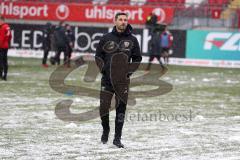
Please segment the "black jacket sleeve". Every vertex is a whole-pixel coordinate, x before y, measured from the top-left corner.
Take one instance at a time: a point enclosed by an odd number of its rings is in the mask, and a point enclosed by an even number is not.
[[[131,57],[132,62],[129,67],[129,75],[130,75],[137,70],[142,60],[141,52],[140,49],[139,44],[136,38],[134,37],[133,43],[133,47]]]
[[[105,54],[103,50],[104,41],[102,37],[102,40],[101,38],[97,46],[96,51],[95,57],[95,61],[101,73],[103,72],[104,60]]]

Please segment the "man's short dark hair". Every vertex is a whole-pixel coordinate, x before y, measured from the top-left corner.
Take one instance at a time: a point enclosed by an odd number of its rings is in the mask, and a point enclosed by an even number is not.
[[[118,12],[117,14],[116,12],[115,19],[116,21],[118,17],[118,16],[123,15],[128,16],[128,14],[124,12]]]

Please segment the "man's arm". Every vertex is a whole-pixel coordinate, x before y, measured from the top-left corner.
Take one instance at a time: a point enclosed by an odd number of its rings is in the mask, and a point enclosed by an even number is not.
[[[0,48],[3,44],[3,43],[5,35],[4,30],[3,31],[2,26],[0,26]]]
[[[8,25],[7,35],[8,33],[9,39],[9,44],[12,38],[11,29]]]
[[[95,61],[101,73],[104,71],[102,70],[104,65],[104,53],[102,47],[103,49],[103,46],[104,42],[102,41],[104,41],[103,38],[101,38],[97,46],[96,51],[95,57]]]
[[[170,44],[169,42],[169,48],[172,47],[173,43],[173,36],[169,31],[169,40]]]
[[[131,58],[132,62],[129,67],[129,76],[138,69],[139,66],[142,60],[141,52],[140,49],[139,44],[136,38],[135,37],[133,43],[134,43],[132,51]]]

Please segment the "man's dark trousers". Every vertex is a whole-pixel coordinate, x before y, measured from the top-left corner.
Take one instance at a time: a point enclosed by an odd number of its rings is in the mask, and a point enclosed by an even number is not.
[[[0,77],[2,78],[6,78],[7,77],[8,69],[8,60],[7,55],[8,49],[0,49]]]
[[[102,126],[104,131],[108,131],[110,130],[109,121],[109,110],[111,105],[111,101],[114,93],[115,95],[115,99],[116,103],[115,106],[116,110],[115,125],[115,134],[114,138],[118,140],[122,139],[121,138],[123,125],[124,123],[125,114],[127,102],[128,93],[129,89],[129,80],[127,83],[123,84],[115,85],[113,86],[110,81],[106,80],[105,81],[103,77],[101,83],[100,102],[100,114],[102,122]],[[118,89],[121,88],[120,90]]]

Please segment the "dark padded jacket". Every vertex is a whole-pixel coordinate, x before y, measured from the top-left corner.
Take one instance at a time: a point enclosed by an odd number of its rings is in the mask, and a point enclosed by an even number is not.
[[[149,51],[149,55],[156,55],[160,56],[161,52],[161,40],[160,36],[161,36],[159,32],[154,32],[152,35],[152,37],[149,43],[149,48],[150,46]]]
[[[60,26],[58,26],[55,28],[54,35],[54,41],[56,48],[61,48],[59,47],[65,48],[68,42],[67,36],[66,36],[64,27]]]
[[[131,70],[129,70],[129,76],[136,70],[140,63],[142,59],[142,58],[139,45],[137,39],[132,34],[132,29],[131,25],[128,24],[128,25],[123,33],[121,33],[117,32],[116,27],[115,25],[112,31],[112,32],[105,34],[101,39],[97,47],[95,56],[96,62],[100,70],[103,75],[103,79],[110,81],[110,74],[111,60],[113,56],[120,53],[124,55],[127,55],[129,64],[136,62],[133,64],[138,64]],[[122,67],[126,67],[124,66],[119,65],[119,69]],[[104,64],[100,63],[99,62],[100,59],[103,63]]]

